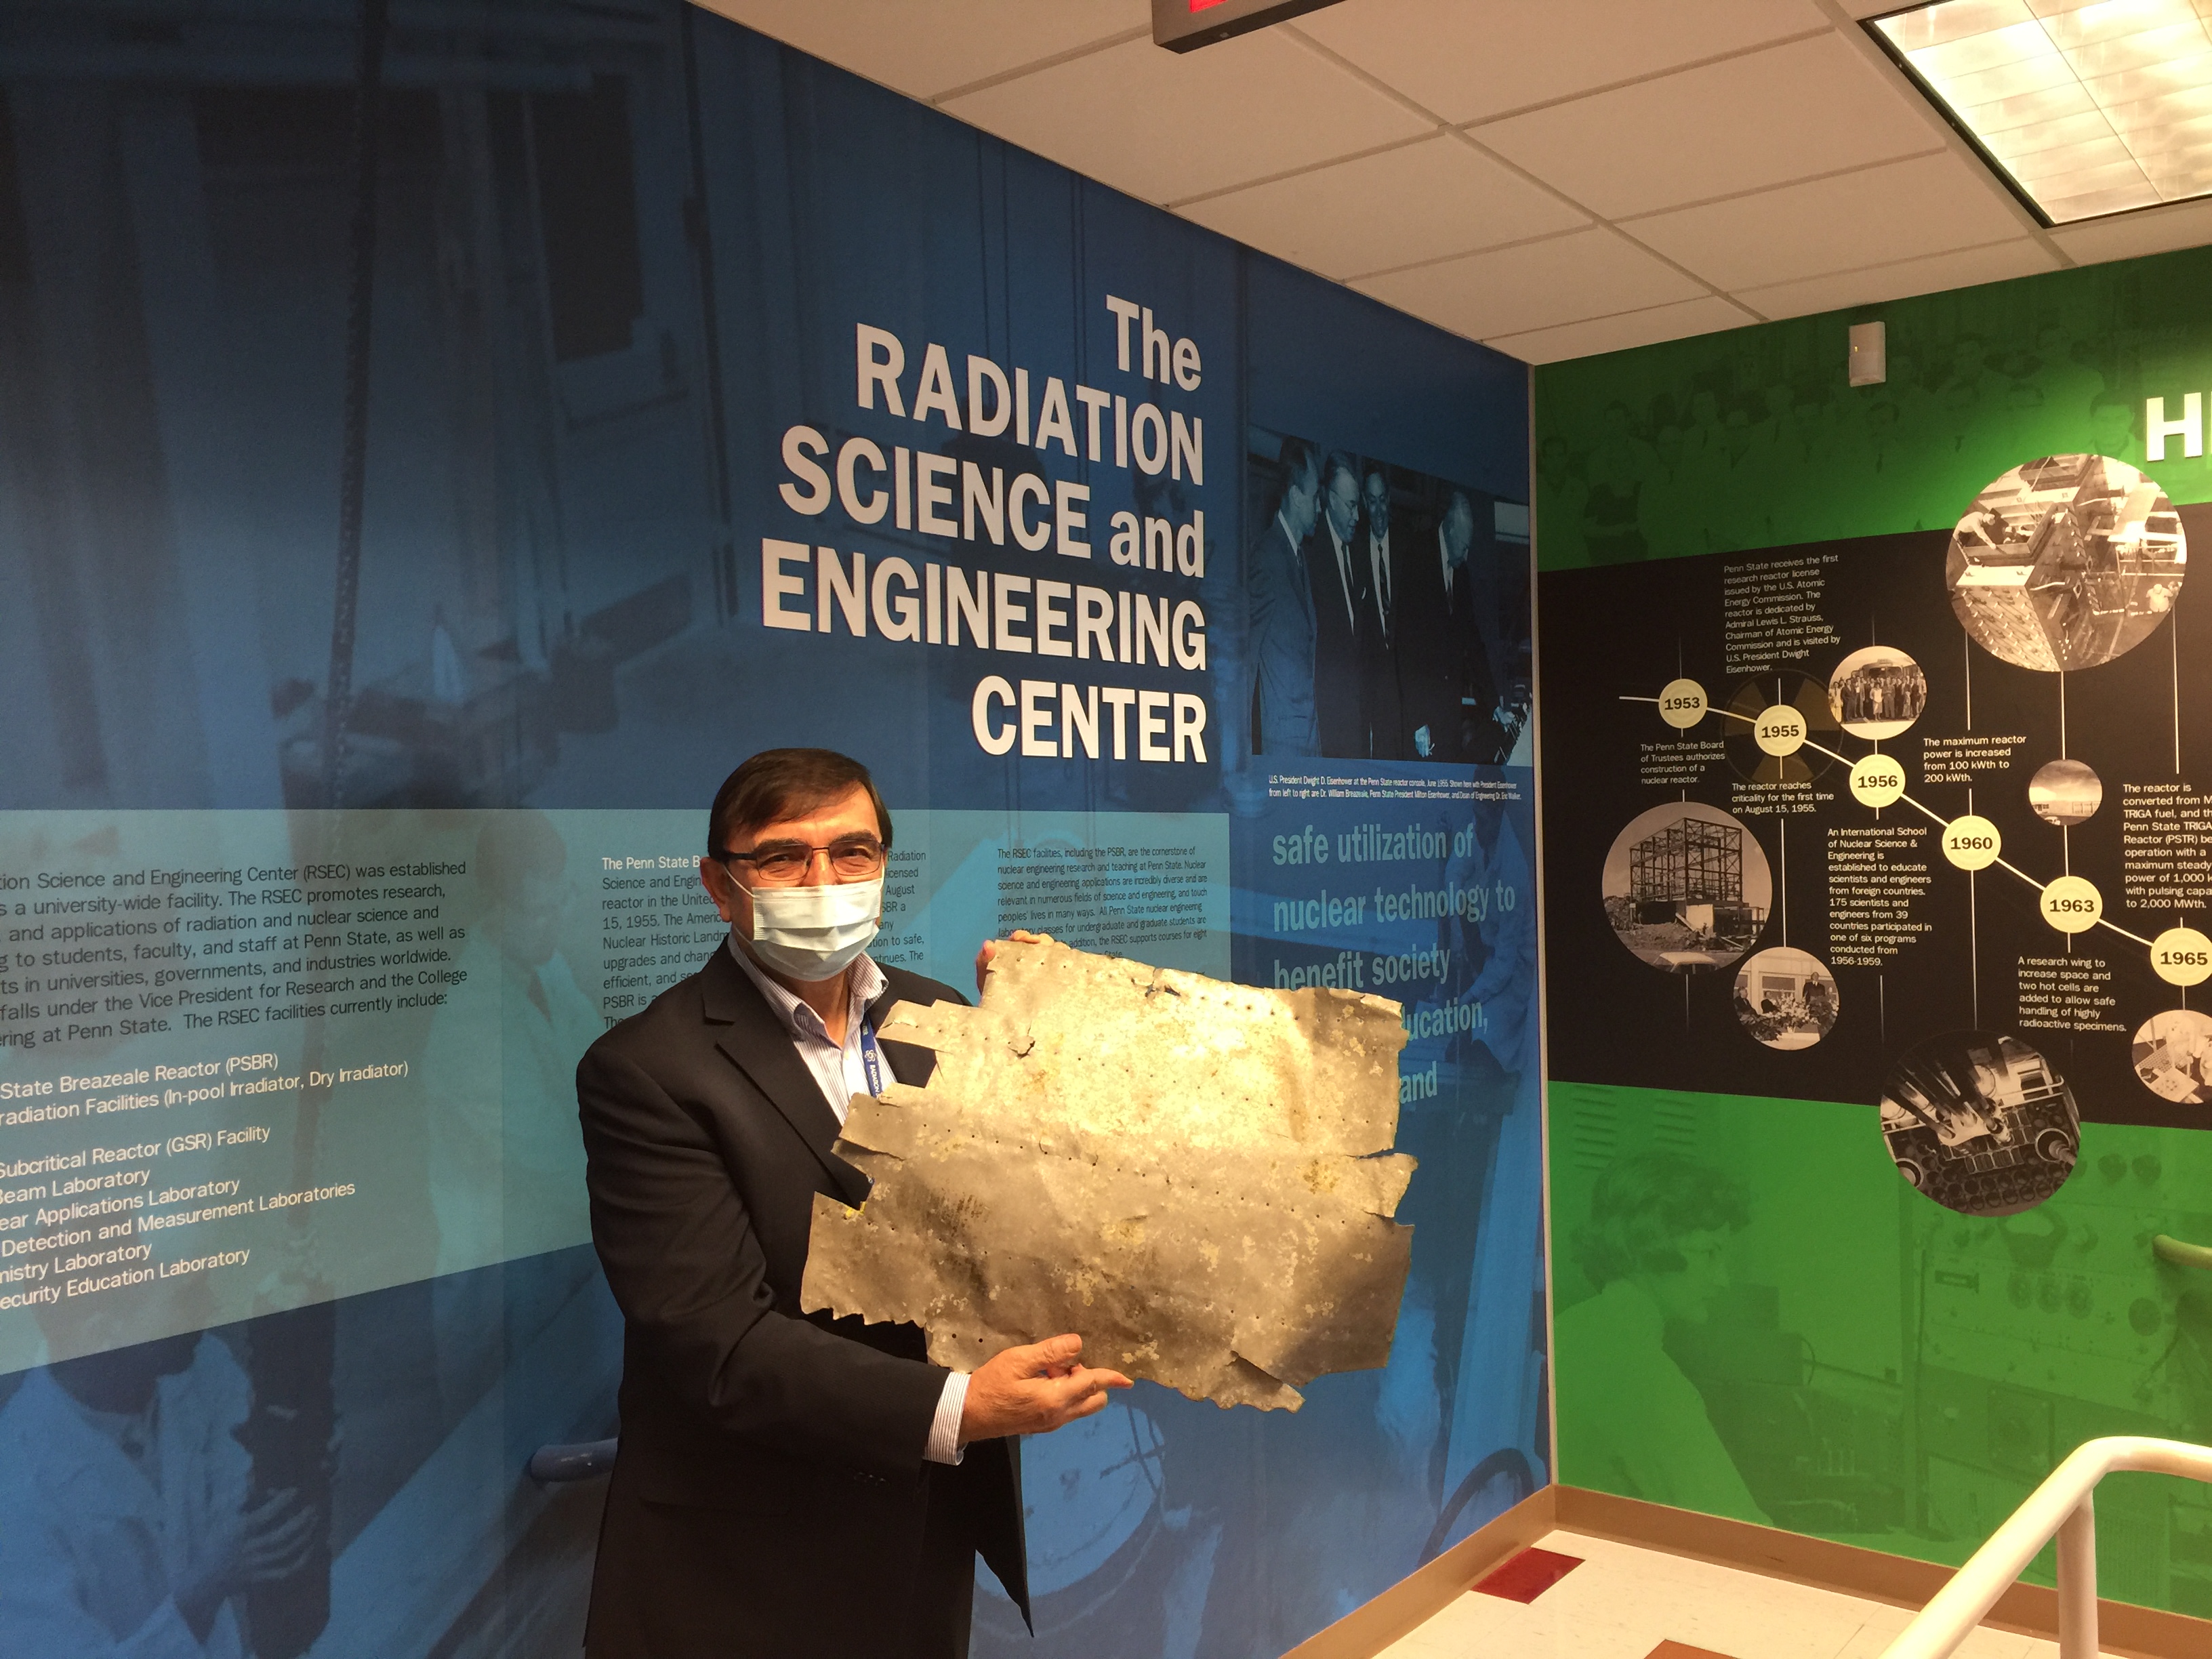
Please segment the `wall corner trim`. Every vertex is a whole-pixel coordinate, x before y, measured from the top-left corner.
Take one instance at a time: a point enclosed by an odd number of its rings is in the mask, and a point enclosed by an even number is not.
[[[1401,1581],[1288,1651],[1283,1659],[1370,1659],[1443,1609],[1503,1560],[1538,1541],[1555,1528],[1556,1486],[1547,1486],[1510,1508]]]

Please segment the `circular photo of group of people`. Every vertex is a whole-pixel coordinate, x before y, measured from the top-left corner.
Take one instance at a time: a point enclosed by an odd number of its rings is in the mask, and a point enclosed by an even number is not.
[[[1826,690],[1831,709],[1844,732],[1875,742],[1900,735],[1919,719],[1927,703],[1928,684],[1923,671],[1908,653],[1892,647],[1869,646],[1849,653],[1832,673]]]
[[[2132,465],[2104,455],[2080,453],[2036,458],[2008,470],[1981,491],[1955,527],[1946,560],[1947,586],[1957,618],[1976,642],[2008,664],[2045,672],[2079,671],[2112,661],[2148,637],[2172,609],[2185,575],[2185,540],[2179,515],[2162,489]]]
[[[1768,1048],[1787,1052],[1815,1045],[1832,1030],[1841,1006],[1836,982],[1824,963],[1805,951],[1783,946],[1763,950],[1745,959],[1735,978],[1733,1003],[1740,1023],[1753,1037]]]
[[[2051,1197],[2071,1174],[2079,1153],[2079,1114],[2070,1088],[2042,1054],[2014,1036],[1961,1030],[1930,1037],[1909,1048],[1891,1073],[1881,1102],[1881,1127],[1890,1154],[1902,1175],[1915,1188],[1954,1211],[1971,1216],[2003,1216],[2027,1209]]]

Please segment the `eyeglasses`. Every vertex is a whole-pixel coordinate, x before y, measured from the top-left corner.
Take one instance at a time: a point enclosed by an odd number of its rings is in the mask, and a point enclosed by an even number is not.
[[[802,884],[817,854],[827,855],[833,873],[844,881],[866,880],[883,873],[887,852],[882,843],[869,836],[843,837],[823,847],[793,842],[767,843],[747,853],[726,852],[720,856],[726,861],[750,863],[759,884],[768,886],[787,886]]]

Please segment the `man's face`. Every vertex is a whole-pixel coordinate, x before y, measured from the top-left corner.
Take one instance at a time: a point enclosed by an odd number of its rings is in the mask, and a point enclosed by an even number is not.
[[[1455,504],[1446,518],[1443,526],[1443,539],[1447,559],[1455,570],[1463,568],[1471,545],[1473,526],[1472,514],[1465,507]]]
[[[1389,496],[1387,483],[1379,473],[1370,473],[1366,480],[1364,491],[1364,506],[1370,534],[1378,538],[1386,537],[1389,530]]]
[[[1686,1265],[1679,1272],[1640,1274],[1640,1280],[1668,1320],[1692,1323],[1702,1322],[1707,1316],[1713,1301],[1730,1283],[1726,1259],[1727,1233],[1717,1229],[1688,1232],[1676,1241],[1675,1249]]]
[[[1340,468],[1331,474],[1325,499],[1325,506],[1332,529],[1339,538],[1349,541],[1356,521],[1358,506],[1358,490],[1348,474]]]
[[[753,830],[737,826],[728,835],[725,853],[748,854],[783,842],[822,848],[849,837],[880,838],[880,827],[867,790],[857,785],[843,797],[803,815],[781,818]],[[747,939],[753,934],[753,909],[749,888],[756,883],[753,865],[736,859],[726,863],[702,858],[700,875],[721,917]],[[837,884],[842,881],[824,854],[814,854],[799,885]]]
[[[1282,508],[1283,518],[1294,542],[1302,542],[1312,529],[1317,512],[1319,485],[1317,476],[1303,478],[1294,477],[1286,487]]]

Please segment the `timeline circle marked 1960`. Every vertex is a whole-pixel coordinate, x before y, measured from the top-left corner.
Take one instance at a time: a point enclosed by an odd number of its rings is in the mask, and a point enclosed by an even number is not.
[[[1662,688],[1658,700],[1661,718],[1668,725],[1677,729],[1686,730],[1698,724],[1708,711],[1709,703],[1704,688],[1695,680],[1677,678]]]
[[[1762,752],[1778,757],[1793,754],[1804,745],[1808,729],[1805,714],[1790,703],[1775,703],[1759,712],[1753,726],[1753,739]]]
[[[2038,905],[2045,921],[2056,929],[2069,934],[2084,932],[2095,926],[2101,918],[2102,901],[2098,888],[2084,878],[2067,874],[2054,879],[2043,888]]]
[[[1905,775],[1901,763],[1892,756],[1875,752],[1863,757],[1854,764],[1849,779],[1852,794],[1861,805],[1877,809],[1887,807],[1899,800],[1905,793]]]
[[[1945,830],[1940,841],[1945,856],[1954,866],[1970,872],[1982,870],[1995,863],[2002,853],[2002,838],[1996,826],[1986,818],[1970,813],[1954,820]]]
[[[2212,939],[2197,929],[2179,926],[2161,933],[2152,941],[2151,961],[2154,971],[2166,981],[2183,988],[2197,985],[2212,977]]]

